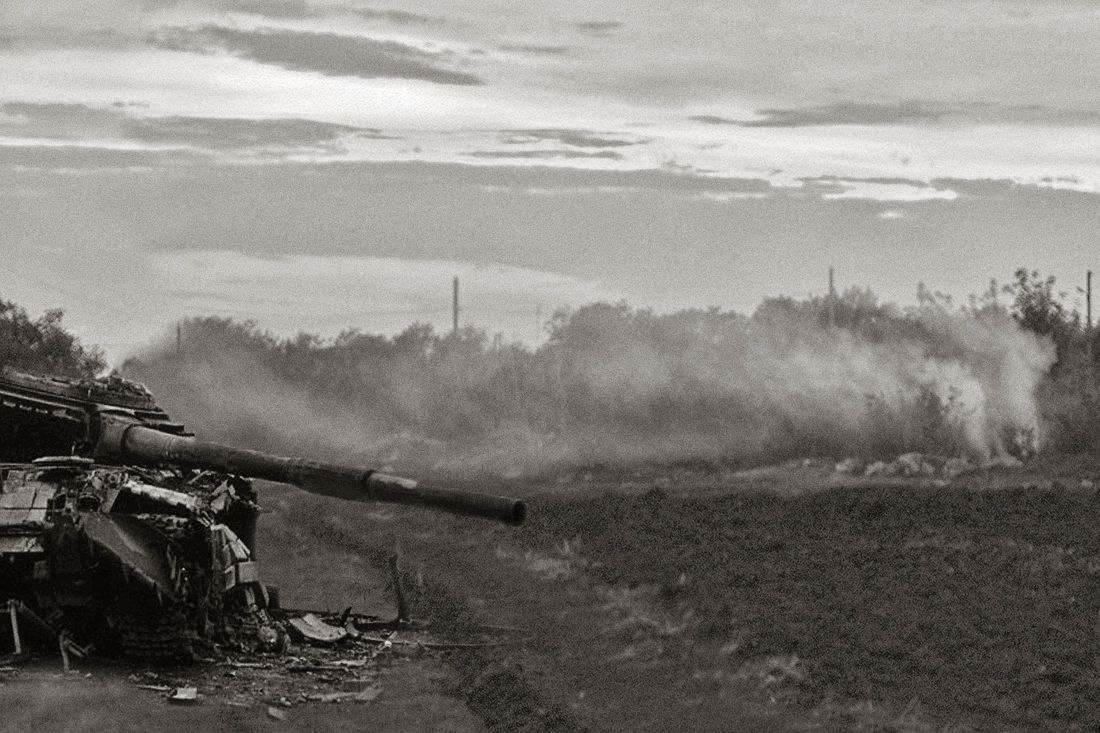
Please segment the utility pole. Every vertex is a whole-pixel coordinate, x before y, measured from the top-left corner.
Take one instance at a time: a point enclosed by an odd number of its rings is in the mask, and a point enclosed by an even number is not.
[[[1086,279],[1086,328],[1087,332],[1091,333],[1092,327],[1092,321],[1091,312],[1092,314],[1091,299],[1092,271],[1088,269]]]
[[[1086,355],[1091,363],[1093,348],[1092,343],[1093,339],[1092,328],[1092,309],[1091,305],[1092,275],[1092,271],[1088,270],[1086,276]]]
[[[181,326],[179,322],[177,322],[176,327],[176,350],[177,354],[180,354],[182,350]]]
[[[453,335],[456,341],[457,340],[459,327],[459,279],[456,275],[453,279],[453,305],[452,309],[453,313]]]
[[[827,306],[828,320],[828,324],[831,329],[835,326],[835,296],[834,273],[834,269],[831,265],[828,270],[828,302]]]

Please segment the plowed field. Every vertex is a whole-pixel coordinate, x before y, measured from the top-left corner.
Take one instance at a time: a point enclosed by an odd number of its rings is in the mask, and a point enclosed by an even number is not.
[[[288,708],[285,722],[267,719],[264,705],[230,710],[213,694],[199,711],[174,712],[156,695],[134,691],[120,674],[98,670],[88,682],[31,681],[0,683],[0,697],[22,727],[55,724],[96,698],[99,717],[148,707],[159,727],[213,727],[348,730],[374,723],[390,730],[901,730],[1100,730],[1100,628],[1100,504],[1088,462],[1056,471],[1041,469],[971,476],[950,486],[917,480],[843,486],[825,466],[728,475],[592,476],[486,487],[528,495],[530,522],[519,530],[405,509],[338,504],[282,487],[268,487],[260,550],[266,578],[282,587],[286,606],[382,610],[387,592],[379,569],[387,553],[398,546],[416,615],[433,618],[441,636],[460,643],[478,623],[525,628],[523,643],[445,651],[393,664],[377,673],[383,692],[377,701],[358,705],[307,703]]]

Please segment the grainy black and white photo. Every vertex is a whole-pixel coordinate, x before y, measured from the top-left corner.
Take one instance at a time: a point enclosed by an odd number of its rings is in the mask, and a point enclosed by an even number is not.
[[[652,0],[0,0],[0,731],[618,732],[653,731],[1091,731],[1100,729],[1100,333],[1093,321],[1093,268],[1100,272],[1100,5],[1086,0],[770,0],[659,2]]]

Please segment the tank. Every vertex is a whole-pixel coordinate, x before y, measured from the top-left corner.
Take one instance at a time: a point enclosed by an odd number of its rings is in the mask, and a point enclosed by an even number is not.
[[[261,581],[255,555],[256,524],[260,509],[253,479],[276,481],[339,500],[400,503],[517,525],[524,521],[525,505],[518,499],[432,487],[374,470],[273,455],[199,440],[167,415],[144,386],[118,377],[70,379],[0,369],[0,608],[7,607],[12,619],[9,643],[16,648],[39,639],[72,650],[161,662],[188,661],[223,641],[272,648],[285,644],[284,631],[274,618],[279,594]]]

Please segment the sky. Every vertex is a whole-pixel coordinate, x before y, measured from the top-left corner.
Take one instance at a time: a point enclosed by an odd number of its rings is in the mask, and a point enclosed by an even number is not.
[[[749,311],[765,296],[823,293],[831,265],[840,287],[869,287],[885,300],[912,303],[918,282],[961,299],[1023,266],[1056,275],[1073,301],[1100,240],[1100,7],[1084,0],[916,0],[908,3],[770,0],[661,2],[445,0],[390,4],[340,0],[0,0],[0,296],[36,312],[60,306],[72,328],[116,363],[169,333],[177,319],[208,314],[252,320],[277,333],[395,332],[415,320],[449,329],[452,276],[461,278],[462,323],[532,342],[552,311],[597,300],[621,300],[660,311],[711,306]]]

